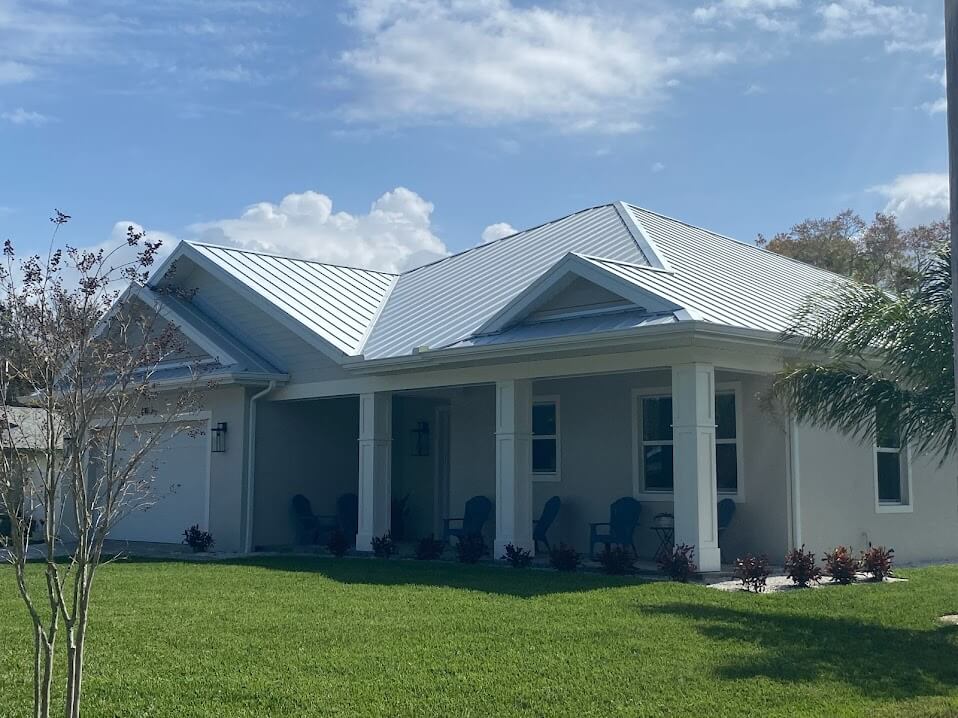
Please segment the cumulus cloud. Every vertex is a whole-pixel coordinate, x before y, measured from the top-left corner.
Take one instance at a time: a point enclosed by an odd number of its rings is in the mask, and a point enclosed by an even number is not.
[[[446,256],[449,252],[440,238],[432,231],[431,216],[435,206],[405,187],[398,187],[374,200],[368,213],[360,214],[333,211],[333,201],[329,196],[313,191],[286,195],[279,203],[261,202],[250,206],[238,217],[195,224],[189,227],[189,232],[199,240],[327,262],[388,271],[400,271]]]
[[[0,60],[0,85],[5,84],[13,84],[27,81],[31,79],[35,76],[34,70],[26,64],[10,60]]]
[[[0,119],[1,119],[16,125],[28,125],[39,126],[47,123],[51,121],[52,117],[33,111],[26,111],[23,107],[19,107],[12,111],[7,111],[0,113]]]
[[[912,226],[941,219],[949,214],[949,181],[947,173],[916,173],[899,175],[889,183],[869,188],[869,191],[876,192],[888,199],[884,211],[895,214],[903,225]]]
[[[356,87],[357,99],[345,109],[346,116],[355,120],[398,122],[450,120],[486,125],[520,121],[541,121],[566,131],[625,133],[641,128],[640,116],[658,104],[677,75],[702,72],[733,59],[731,51],[681,42],[670,15],[643,12],[638,28],[635,15],[622,16],[600,6],[569,5],[544,7],[520,5],[509,0],[456,1],[446,0],[354,2],[346,19],[359,35],[358,44],[339,57]]]
[[[515,234],[517,230],[507,223],[503,222],[499,222],[487,226],[483,231],[481,235],[481,242],[485,243],[493,241]]]
[[[819,39],[831,41],[856,38],[882,36],[888,38],[890,43],[889,50],[903,50],[912,44],[927,45],[928,39],[920,34],[924,31],[926,17],[906,5],[883,4],[872,0],[837,0],[820,6],[816,11],[823,22],[818,34]]]
[[[721,0],[712,4],[698,7],[693,12],[693,19],[700,23],[708,24],[717,22],[729,26],[742,22],[750,23],[760,30],[771,32],[791,31],[797,27],[797,20],[785,12],[798,9],[798,0]]]
[[[660,161],[655,161],[650,167],[650,171],[653,173],[659,173],[665,170],[666,165]]]

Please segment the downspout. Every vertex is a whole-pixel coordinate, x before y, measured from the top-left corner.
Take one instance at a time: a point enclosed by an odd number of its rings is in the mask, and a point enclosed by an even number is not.
[[[247,487],[244,549],[244,553],[251,553],[253,548],[253,510],[255,490],[255,457],[256,435],[256,413],[257,401],[270,393],[275,389],[277,384],[276,380],[271,380],[266,388],[252,396],[249,401],[249,417],[247,433],[248,458],[247,465]]]
[[[799,428],[797,420],[789,414],[787,440],[788,452],[789,497],[790,510],[790,539],[792,545],[788,548],[800,548],[803,544],[801,517],[800,490]]]

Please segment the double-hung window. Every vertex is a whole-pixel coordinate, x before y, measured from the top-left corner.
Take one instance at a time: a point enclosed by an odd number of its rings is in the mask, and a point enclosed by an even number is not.
[[[907,511],[911,509],[909,460],[907,447],[902,445],[897,414],[880,408],[876,412],[875,467],[876,507],[879,512]]]
[[[558,481],[560,469],[560,436],[559,402],[558,397],[538,397],[533,400],[532,413],[532,472],[534,480],[549,481]]]

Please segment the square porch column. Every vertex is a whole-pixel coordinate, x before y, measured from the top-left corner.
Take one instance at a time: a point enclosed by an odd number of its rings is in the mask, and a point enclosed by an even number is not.
[[[701,571],[706,572],[721,570],[717,525],[717,490],[715,460],[715,393],[714,368],[711,364],[690,363],[672,366],[674,490],[675,543],[695,545],[695,557]]]
[[[531,475],[532,391],[531,382],[527,380],[509,380],[496,383],[496,533],[494,545],[494,557],[498,558],[504,554],[505,546],[510,543],[534,553],[534,543],[532,539],[532,492]]]
[[[386,391],[359,395],[359,433],[358,532],[356,538],[356,550],[361,551],[372,551],[372,537],[381,536],[390,530],[391,508],[392,416],[392,395]]]

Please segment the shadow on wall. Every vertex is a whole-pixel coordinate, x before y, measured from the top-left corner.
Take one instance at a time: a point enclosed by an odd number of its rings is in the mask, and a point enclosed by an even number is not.
[[[958,631],[944,628],[921,630],[889,627],[867,621],[791,612],[765,612],[757,609],[743,610],[713,605],[671,604],[642,608],[647,611],[694,621],[700,633],[707,639],[753,645],[757,651],[746,656],[739,654],[716,668],[716,677],[727,681],[763,677],[780,682],[809,682],[821,679],[845,679],[865,696],[895,699],[952,694],[958,682]],[[833,589],[823,587],[822,594]]]

